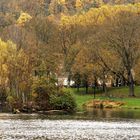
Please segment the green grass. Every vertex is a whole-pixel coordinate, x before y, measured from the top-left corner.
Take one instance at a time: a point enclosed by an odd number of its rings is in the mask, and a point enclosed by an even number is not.
[[[74,97],[76,101],[77,107],[78,110],[82,110],[83,109],[82,105],[88,101],[92,100],[93,99],[93,95],[91,94],[85,94],[85,89],[83,88],[80,89],[80,93],[79,91],[78,93],[76,88],[68,88],[64,90],[69,91],[70,91],[73,96]],[[90,90],[91,92],[91,89]]]
[[[128,97],[129,90],[128,87],[120,87],[116,88],[112,88],[108,90],[108,94],[109,94],[116,97],[123,97],[121,98],[126,97]],[[135,89],[135,93],[136,97],[140,98],[140,86],[136,86]]]
[[[129,92],[128,87],[124,87],[112,88],[108,89],[108,92],[107,93],[109,97],[106,97],[102,91],[100,90],[97,91],[96,95],[96,99],[103,100],[107,100],[105,99],[119,101],[125,102],[124,108],[130,108],[134,109],[135,108],[139,108],[140,110],[140,86],[136,86],[135,89],[135,93],[136,97],[134,98],[132,97],[131,99],[128,95]],[[89,94],[87,94],[86,95],[85,90],[84,88],[80,88],[80,89],[79,93],[76,88],[65,88],[66,91],[70,91],[74,98],[75,98],[77,105],[77,110],[81,111],[82,109],[83,111],[83,104],[93,99],[94,99],[93,93],[93,89],[91,88],[89,88]]]
[[[127,98],[122,100],[127,103],[126,104],[124,107],[127,108],[137,109],[135,108],[139,109],[138,108],[140,109],[140,98],[136,99],[138,98],[131,99],[133,98]]]

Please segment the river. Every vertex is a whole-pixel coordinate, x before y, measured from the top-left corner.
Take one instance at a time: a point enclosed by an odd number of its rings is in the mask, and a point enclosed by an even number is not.
[[[54,115],[46,116],[48,115],[28,114],[9,114],[1,113],[0,116],[0,140],[140,140],[140,118],[138,118],[140,115],[139,111],[130,111],[130,109],[128,114],[134,114],[127,117],[127,111],[119,116],[114,114],[116,113],[104,113],[107,111],[100,112],[95,110],[93,111],[83,113],[85,114],[67,115]],[[135,113],[134,112],[139,115],[134,115]],[[118,113],[116,110],[117,114],[119,114],[119,110]],[[111,112],[113,111],[107,110]],[[115,116],[111,116],[111,114],[113,115]]]

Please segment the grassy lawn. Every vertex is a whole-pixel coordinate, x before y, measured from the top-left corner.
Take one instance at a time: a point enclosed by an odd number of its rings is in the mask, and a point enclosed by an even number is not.
[[[135,93],[136,97],[134,98],[132,97],[131,99],[128,95],[128,91],[129,93],[128,87],[124,87],[112,88],[108,89],[108,92],[107,93],[109,97],[106,97],[102,91],[100,90],[97,91],[96,95],[96,99],[103,100],[107,99],[110,100],[120,101],[125,102],[124,108],[139,108],[140,110],[140,86],[136,86],[135,89]],[[89,88],[89,94],[87,94],[86,95],[85,90],[84,88],[80,88],[80,89],[79,93],[76,88],[67,88],[64,90],[69,91],[70,91],[72,95],[73,95],[75,99],[77,104],[77,108],[78,110],[82,110],[83,109],[82,105],[87,102],[93,99],[94,99],[93,93],[93,89],[91,88]]]
[[[81,106],[88,101],[93,99],[93,95],[91,94],[85,94],[85,89],[83,88],[82,87],[78,93],[76,88],[68,88],[64,90],[68,91],[72,92],[71,93],[75,99],[77,104],[77,108],[78,110],[82,110],[83,107]],[[91,89],[90,90],[91,92]]]

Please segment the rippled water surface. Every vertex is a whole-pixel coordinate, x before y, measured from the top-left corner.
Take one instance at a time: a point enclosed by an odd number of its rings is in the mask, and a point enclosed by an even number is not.
[[[50,119],[51,117],[36,115],[20,115],[4,114],[0,114],[0,140],[140,140],[140,120],[130,120],[126,119],[108,120],[82,119],[64,119],[60,118],[58,119],[54,117],[56,119]]]

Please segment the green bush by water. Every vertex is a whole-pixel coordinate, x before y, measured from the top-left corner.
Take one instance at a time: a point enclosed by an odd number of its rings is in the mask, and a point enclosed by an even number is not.
[[[53,109],[60,110],[64,110],[70,112],[74,112],[76,107],[76,103],[73,97],[69,92],[65,92],[61,91],[61,93],[53,94],[50,96],[50,104],[52,108]]]

